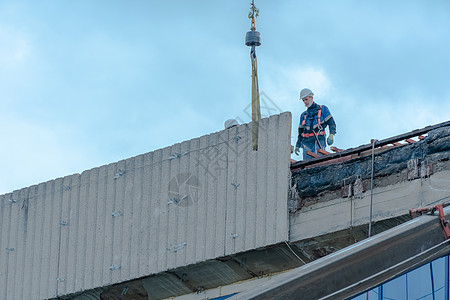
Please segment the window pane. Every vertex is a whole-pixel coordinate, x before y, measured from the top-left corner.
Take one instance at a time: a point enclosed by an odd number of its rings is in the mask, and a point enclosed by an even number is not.
[[[378,287],[375,288],[369,291],[369,300],[376,300],[380,299],[378,297],[379,290],[378,292]],[[351,299],[354,300],[366,300],[367,298],[367,292],[365,292],[361,294]]]
[[[408,283],[408,297],[412,299],[418,299],[423,297],[427,295],[431,295],[432,293],[431,275],[430,270],[430,264],[427,264],[412,271],[407,274]]]
[[[406,275],[403,275],[399,277],[392,280],[388,282],[383,285],[383,297],[387,299],[407,299],[406,290]]]

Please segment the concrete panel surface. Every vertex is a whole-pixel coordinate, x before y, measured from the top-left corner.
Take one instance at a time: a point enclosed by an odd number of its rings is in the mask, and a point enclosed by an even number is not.
[[[290,216],[290,241],[298,241],[353,227],[364,224],[368,224],[370,215],[370,190],[363,193],[360,198],[338,198],[308,206],[304,209]],[[440,203],[445,204],[450,203],[450,171],[446,170],[435,173],[427,178],[423,178],[411,181],[404,181],[384,187],[373,188],[373,222],[408,214],[409,209],[425,207],[435,205]]]
[[[0,196],[0,299],[44,299],[68,295],[162,272],[167,270],[282,242],[288,239],[288,218],[287,199],[289,180],[290,139],[291,113],[284,113],[261,120],[259,126],[259,151],[251,151],[251,123],[245,124],[124,160],[40,184]]]

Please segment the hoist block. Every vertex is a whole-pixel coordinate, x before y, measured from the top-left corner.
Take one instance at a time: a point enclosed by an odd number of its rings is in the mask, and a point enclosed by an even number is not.
[[[261,45],[261,41],[260,34],[258,31],[249,31],[246,33],[245,42],[246,46],[259,46]]]

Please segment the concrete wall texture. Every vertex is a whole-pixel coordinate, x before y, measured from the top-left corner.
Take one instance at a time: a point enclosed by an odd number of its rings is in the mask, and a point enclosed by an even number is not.
[[[260,120],[259,151],[251,151],[251,124],[245,124],[114,163],[29,187],[0,196],[0,299],[42,299],[56,297],[149,275],[175,268],[288,240],[288,218],[287,197],[290,173],[289,169],[291,121],[290,112]]]

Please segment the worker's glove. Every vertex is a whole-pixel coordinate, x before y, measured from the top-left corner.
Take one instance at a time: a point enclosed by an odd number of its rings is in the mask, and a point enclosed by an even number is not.
[[[332,145],[334,141],[334,135],[332,134],[330,134],[327,139],[327,143],[328,145]]]
[[[299,154],[300,148],[299,147],[295,147],[294,153],[298,156]]]

